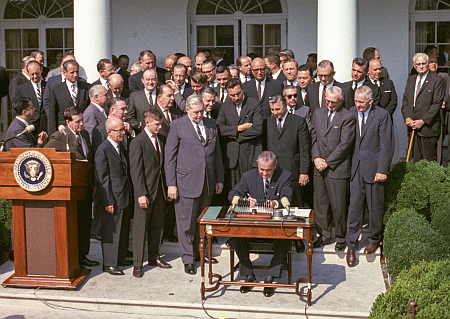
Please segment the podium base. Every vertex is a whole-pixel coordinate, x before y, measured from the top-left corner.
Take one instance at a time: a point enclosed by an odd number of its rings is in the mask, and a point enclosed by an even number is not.
[[[61,289],[72,290],[77,289],[80,284],[87,278],[87,276],[91,271],[91,269],[80,269],[76,275],[72,278],[68,279],[57,278],[53,277],[35,276],[24,276],[20,277],[15,274],[12,275],[2,283],[2,287],[29,288]]]

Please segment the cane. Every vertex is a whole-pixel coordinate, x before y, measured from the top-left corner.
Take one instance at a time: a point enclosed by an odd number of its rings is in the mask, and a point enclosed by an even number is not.
[[[413,129],[411,135],[410,143],[409,145],[406,161],[407,163],[409,160],[410,154],[413,142],[415,131],[415,129]]]

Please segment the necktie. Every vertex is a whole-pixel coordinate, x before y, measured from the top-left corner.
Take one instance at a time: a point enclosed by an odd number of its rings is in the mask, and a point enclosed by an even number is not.
[[[330,126],[332,118],[332,112],[329,112],[329,114],[327,120],[328,128]]]
[[[153,106],[153,102],[152,93],[150,93],[152,92],[148,93],[148,101],[150,106]]]
[[[71,87],[70,94],[74,105],[76,105],[76,99],[77,95],[75,89],[74,83],[71,83],[70,86]]]
[[[170,125],[171,122],[170,117],[168,111],[168,110],[163,111],[165,112],[165,114],[166,118]]]
[[[241,107],[238,105],[236,105],[236,110],[239,117],[240,117],[240,115]]]
[[[223,103],[225,99],[225,89],[223,88],[221,88],[221,102]]]
[[[324,85],[322,93],[321,107],[325,106],[326,94],[326,88]]]
[[[196,124],[197,129],[197,133],[200,140],[203,145],[207,144],[206,143],[206,142],[202,134],[202,133],[198,124]]]
[[[155,143],[155,147],[157,154],[158,159],[160,162],[160,151],[157,138],[156,134],[153,134],[152,136],[154,139]]]
[[[266,200],[268,190],[269,188],[269,183],[268,179],[265,179],[264,182],[264,196]]]
[[[85,155],[84,150],[82,146],[82,142],[81,138],[80,133],[76,133],[75,135],[76,139],[78,145],[77,146],[78,152],[85,157],[86,157],[86,153]]]
[[[303,104],[306,105],[307,93],[308,92],[305,92],[302,98],[303,98]]]
[[[81,138],[79,134],[80,133],[76,133],[76,139],[79,145],[82,146],[82,143]]]
[[[381,81],[377,80],[375,81],[377,86],[380,87],[380,82]]]
[[[258,80],[258,89],[257,87],[258,95],[258,99],[261,100],[261,95],[262,97],[261,90],[261,84]]]
[[[40,106],[42,102],[42,100],[41,92],[39,84],[36,84],[37,90],[36,89],[37,93],[37,99]]]
[[[282,125],[282,121],[283,120],[279,119],[276,121],[278,122],[277,127],[279,135],[281,133]]]
[[[418,75],[419,80],[418,81],[416,91],[415,98],[416,100],[419,93],[421,86],[421,82],[422,76]]]
[[[365,122],[364,113],[362,113],[362,115],[361,128],[360,135],[362,135],[363,130]]]

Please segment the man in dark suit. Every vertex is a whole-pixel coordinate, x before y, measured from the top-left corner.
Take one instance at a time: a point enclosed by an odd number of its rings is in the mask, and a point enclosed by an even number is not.
[[[336,243],[335,250],[340,251],[344,250],[346,246],[345,238],[348,207],[349,184],[351,161],[351,150],[353,146],[355,137],[355,116],[343,107],[343,95],[340,87],[330,87],[326,93],[326,108],[320,108],[313,114],[312,151],[312,157],[314,164],[314,205],[317,230],[320,236],[313,244],[315,248],[331,243],[332,220],[334,218]]]
[[[228,63],[224,60],[224,56],[225,54],[222,48],[214,48],[216,49],[212,50],[212,58],[215,62],[217,67],[221,66],[222,67],[227,67],[228,65]]]
[[[183,116],[183,112],[174,106],[174,94],[173,90],[169,85],[163,84],[156,89],[156,93],[157,99],[156,104],[150,107],[152,109],[158,110],[163,116],[162,126],[159,132],[162,135],[167,138],[170,128],[170,123],[180,117]]]
[[[193,73],[192,66],[192,61],[189,57],[185,56],[178,58],[178,64],[182,64],[186,66],[187,70],[187,78],[189,79]]]
[[[45,56],[44,52],[37,50],[39,51],[34,51],[30,53],[30,57],[32,57],[38,62],[39,62],[42,67],[42,79],[46,79],[47,76],[50,70],[49,68],[44,65],[45,60]]]
[[[305,65],[307,65],[311,68],[312,72],[312,77],[315,81],[317,78],[317,53],[309,53]]]
[[[174,78],[173,76],[174,66],[177,64],[178,58],[176,55],[171,54],[167,56],[165,62],[166,69],[165,76],[165,80],[173,80]]]
[[[267,54],[264,58],[265,65],[270,68],[270,69],[272,73],[272,79],[283,83],[287,78],[283,71],[283,70],[280,66],[280,57],[278,53],[270,53],[272,54]]]
[[[231,75],[230,71],[228,67],[219,66],[216,70],[216,80],[218,85],[214,88],[216,94],[221,104],[223,104],[225,101],[227,97],[226,84],[231,77]]]
[[[141,52],[140,51],[139,62],[143,70],[133,75],[128,79],[129,85],[129,91],[133,92],[145,89],[144,88],[144,83],[142,82],[143,72],[148,69],[152,69],[156,72],[157,76],[157,82],[165,83],[165,77],[164,73],[157,72],[156,67],[156,57],[152,51],[148,50],[145,50]]]
[[[151,266],[156,266],[160,268],[171,268],[171,265],[160,258],[159,250],[163,234],[165,214],[166,187],[164,169],[164,153],[165,137],[158,133],[162,126],[163,116],[158,110],[151,109],[144,112],[145,127],[142,133],[137,136],[130,145],[130,160],[131,176],[134,188],[135,200],[135,211],[133,221],[133,276],[140,278],[143,276],[142,265],[143,267],[145,242],[146,236],[148,241],[148,264]]]
[[[283,64],[283,75],[284,73],[286,78],[283,82],[282,80],[283,86],[290,85],[297,87],[298,87],[297,74],[298,76],[298,64],[295,60],[291,59],[287,59]]]
[[[312,82],[313,84],[313,72],[312,68],[308,65],[306,64],[302,64],[304,65],[299,66],[297,73],[297,82],[298,86],[297,89],[299,94],[298,97],[298,102],[300,105],[304,105],[309,107],[309,101],[307,92],[307,88]]]
[[[9,81],[6,70],[3,66],[0,66],[0,101],[4,96],[8,95]]]
[[[175,91],[175,94],[179,93],[184,99],[185,99],[194,93],[193,88],[192,90],[191,84],[186,82],[187,78],[187,68],[185,65],[181,64],[177,64],[174,66],[173,75],[173,81],[177,87]],[[165,82],[170,85],[167,81]]]
[[[176,85],[174,81],[167,80],[166,83],[171,86],[175,93],[174,95],[175,101],[177,107],[184,112],[186,107],[186,98],[194,94],[198,96],[203,88],[207,86],[208,82],[208,76],[201,71],[196,70],[190,78],[190,88],[186,87],[183,93],[181,93],[181,89]]]
[[[39,62],[35,61],[30,61],[27,66],[27,71],[30,77],[30,81],[28,81],[18,86],[17,93],[16,97],[12,97],[14,101],[22,97],[28,97],[32,102],[35,108],[34,118],[29,122],[35,126],[35,130],[33,134],[36,138],[40,131],[47,131],[47,117],[45,111],[43,107],[43,101],[42,96],[45,89],[46,83],[42,79],[42,66]]]
[[[350,185],[350,200],[347,224],[346,240],[348,247],[346,260],[349,267],[354,267],[356,259],[355,252],[358,246],[358,239],[362,232],[364,212],[367,204],[369,215],[369,242],[363,253],[370,254],[376,251],[379,245],[383,227],[384,198],[387,179],[394,150],[394,138],[391,117],[386,110],[373,104],[372,90],[364,85],[358,88],[355,93],[355,106],[350,110],[356,118],[356,138],[352,158]]]
[[[363,52],[363,59],[369,61],[372,59],[376,59],[381,62],[381,56],[379,50],[373,47],[367,47]],[[384,67],[382,67],[381,70],[381,77],[385,79],[389,79],[389,75],[387,69]]]
[[[251,80],[252,77],[251,72],[252,74],[251,67],[251,60],[249,57],[245,56],[241,56],[236,60],[236,64],[239,69],[239,79],[241,80],[241,84]]]
[[[309,181],[308,175],[310,163],[310,146],[311,142],[307,124],[304,118],[288,113],[286,101],[283,96],[279,95],[271,98],[270,103],[272,115],[267,121],[267,150],[272,152],[277,156],[278,166],[290,172],[292,176],[293,198],[291,202],[293,206],[304,207],[306,202],[305,194],[301,190]]]
[[[124,82],[123,77],[119,74],[111,74],[108,78],[107,82],[109,87],[108,92],[109,98],[115,98],[120,97],[124,99],[127,102],[129,98],[131,93],[129,90],[124,88]]]
[[[59,152],[71,152],[75,154],[77,160],[87,160],[89,164],[88,175],[88,185],[86,189],[86,195],[85,199],[77,201],[77,215],[79,260],[80,268],[91,267],[100,265],[97,261],[92,261],[87,258],[90,248],[90,240],[91,218],[92,207],[93,179],[94,172],[93,167],[93,154],[91,150],[91,146],[88,132],[83,127],[83,115],[81,109],[71,106],[64,111],[64,115],[65,123],[64,130],[56,131],[50,138],[49,143],[44,147],[53,148]]]
[[[110,59],[100,59],[97,64],[97,70],[100,74],[100,78],[93,82],[92,85],[102,85],[107,90],[109,89],[108,82],[108,77],[112,74],[114,74],[114,67]]]
[[[237,79],[230,79],[226,85],[229,98],[224,103],[221,107],[216,123],[225,142],[226,156],[224,153],[224,159],[227,170],[227,183],[232,189],[239,181],[242,174],[257,166],[256,159],[262,150],[262,141],[263,119],[262,110],[259,101],[244,94],[241,82]]]
[[[34,117],[35,108],[30,98],[26,97],[23,97],[16,100],[13,105],[14,112],[16,116],[11,123],[7,131],[5,140],[10,138],[22,132],[30,125],[29,123]],[[5,147],[8,152],[12,148],[28,148],[35,147],[42,148],[47,142],[48,136],[46,132],[43,131],[39,133],[37,139],[31,132],[27,132],[5,143]]]
[[[63,69],[62,74],[67,80],[54,86],[50,89],[49,96],[49,105],[48,128],[49,134],[53,134],[57,129],[58,125],[63,125],[64,123],[63,114],[64,110],[72,106],[76,106],[84,111],[90,103],[89,94],[89,86],[86,82],[78,80],[79,74],[79,64],[74,60],[68,60],[63,63]]]
[[[293,193],[291,181],[292,179],[291,175],[288,171],[277,166],[277,162],[275,154],[269,151],[264,151],[257,157],[258,168],[255,168],[243,174],[239,182],[228,195],[228,199],[232,201],[234,197],[245,198],[249,201],[250,207],[254,207],[259,200],[267,201],[270,207],[282,207],[281,198],[285,197],[290,201]],[[236,246],[236,250],[239,260],[240,275],[245,276],[245,282],[254,282],[256,279],[253,270],[252,262],[249,257],[250,238],[233,238],[233,242]],[[290,240],[284,240],[277,239],[273,240],[275,247],[273,256],[269,266],[268,275],[263,282],[268,283],[272,283],[274,278],[281,277],[282,265],[284,261],[286,252],[290,244]],[[263,292],[266,297],[271,297],[274,293],[274,288],[265,287]],[[241,286],[240,290],[242,294],[250,291],[250,287],[246,286]]]
[[[321,107],[325,106],[325,93],[329,88],[333,86],[337,86],[342,88],[343,84],[333,79],[335,74],[333,63],[328,60],[322,60],[318,65],[318,69],[317,75],[319,79],[319,82],[311,83],[307,88],[307,92],[310,110],[312,115],[314,114],[315,110]],[[343,92],[343,96],[345,96],[345,92]]]
[[[127,115],[127,121],[135,132],[140,132],[142,128],[143,119],[143,115],[145,111],[156,103],[156,90],[158,79],[156,71],[148,68],[141,74],[142,76],[141,81],[143,85],[143,89],[138,91],[134,91],[130,96],[128,103],[128,107],[129,111]]]
[[[209,118],[216,120],[221,107],[221,103],[217,101],[216,90],[210,87],[205,87],[201,90],[200,94],[200,98],[202,99],[205,109],[205,112],[204,117]]]
[[[130,207],[133,203],[131,192],[131,184],[129,174],[129,164],[127,158],[124,153],[125,151],[121,145],[125,132],[123,121],[117,118],[110,118],[104,123],[109,137],[99,146],[95,155],[95,168],[97,177],[99,181],[98,190],[104,209],[101,220],[101,237],[103,257],[103,271],[113,275],[124,275],[124,272],[117,267],[121,266],[130,266],[132,262],[126,260],[126,256],[128,244],[130,221],[129,215],[130,211]]]
[[[214,88],[218,86],[218,84],[216,78],[216,69],[217,67],[214,61],[215,60],[206,60],[202,62],[202,71],[207,77],[207,86],[209,86]]]
[[[9,95],[11,99],[15,99],[14,98],[17,94],[17,90],[18,86],[27,82],[30,80],[30,76],[28,75],[26,67],[28,63],[35,60],[35,58],[28,56],[27,56],[22,59],[21,64],[21,69],[17,75],[12,79],[11,80],[9,84]]]
[[[247,96],[259,100],[261,104],[263,115],[263,119],[268,119],[271,115],[269,103],[269,97],[276,95],[281,95],[283,86],[281,82],[267,78],[266,75],[266,70],[263,58],[255,58],[252,62],[252,72],[254,76],[253,80],[248,81],[242,85],[243,90],[247,93]]]
[[[130,76],[130,72],[128,72],[129,62],[130,60],[128,56],[126,55],[121,55],[118,57],[119,61],[119,69],[116,73],[122,76],[123,80],[123,88],[127,90],[129,90],[128,80]]]
[[[381,77],[381,62],[376,59],[370,59],[369,64],[368,78],[378,89],[378,95],[379,101],[376,105],[381,107],[385,109],[389,112],[392,117],[396,109],[397,105],[397,95],[395,89],[394,84],[391,79],[386,79]]]
[[[182,261],[187,274],[195,274],[194,260],[199,260],[198,246],[199,242],[199,233],[197,218],[205,207],[209,206],[214,193],[220,194],[223,188],[224,176],[221,150],[219,140],[218,130],[213,120],[204,118],[204,107],[201,99],[196,96],[192,96],[187,99],[186,115],[172,122],[165,150],[165,170],[168,189],[168,198],[174,200],[177,220],[177,229]]]
[[[89,91],[90,104],[83,113],[84,121],[84,128],[89,134],[91,142],[93,154],[95,154],[98,147],[103,141],[103,139],[95,139],[99,136],[98,131],[104,127],[107,117],[107,112],[106,105],[108,98],[108,93],[105,87],[99,84],[98,84],[91,87]]]
[[[349,109],[354,106],[354,97],[356,89],[362,85],[366,85],[372,89],[373,95],[374,104],[377,105],[379,104],[378,87],[373,83],[366,77],[369,69],[369,63],[367,60],[360,58],[355,58],[352,62],[352,69],[351,74],[352,80],[344,83],[343,84],[344,91],[346,91],[346,95],[344,97],[345,108]]]
[[[402,107],[401,111],[408,129],[408,136],[412,136],[412,130],[415,130],[414,138],[412,146],[412,156],[415,162],[424,159],[431,161],[437,161],[437,144],[440,133],[440,118],[439,114],[445,94],[445,84],[443,78],[429,71],[428,66],[428,56],[423,53],[417,53],[413,59],[413,64],[419,74],[413,75],[408,78],[402,102]]]

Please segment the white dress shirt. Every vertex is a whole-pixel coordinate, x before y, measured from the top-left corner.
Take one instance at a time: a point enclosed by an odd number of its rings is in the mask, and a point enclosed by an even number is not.
[[[324,86],[322,83],[320,83],[319,88],[319,106],[323,105],[322,104],[322,93]],[[332,87],[334,83],[334,79],[330,84],[326,86],[326,90],[327,90],[331,87]]]

